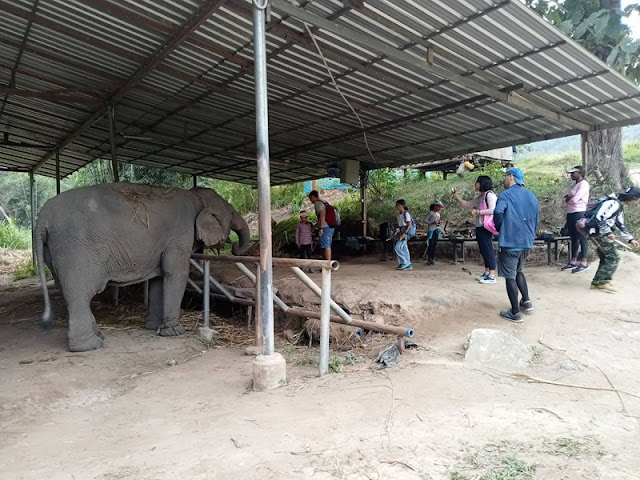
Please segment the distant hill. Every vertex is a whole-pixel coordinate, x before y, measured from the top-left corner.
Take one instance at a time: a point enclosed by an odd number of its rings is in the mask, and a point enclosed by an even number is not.
[[[571,136],[557,139],[538,142],[530,144],[530,151],[528,146],[526,151],[522,151],[522,147],[518,147],[517,155],[519,159],[523,159],[535,156],[545,156],[580,151],[580,136]],[[640,142],[640,125],[631,126],[623,128],[623,143]]]

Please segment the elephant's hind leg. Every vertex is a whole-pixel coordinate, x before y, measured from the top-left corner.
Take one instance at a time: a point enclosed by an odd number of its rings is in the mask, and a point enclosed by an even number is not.
[[[69,316],[69,320],[68,343],[70,351],[76,352],[92,350],[100,347],[103,342],[103,337],[96,324],[95,319],[90,310],[90,296],[83,294],[73,295],[73,298],[65,298],[67,304]]]
[[[149,280],[149,299],[148,314],[145,326],[146,329],[158,331],[163,322],[163,284],[162,277],[157,277]]]

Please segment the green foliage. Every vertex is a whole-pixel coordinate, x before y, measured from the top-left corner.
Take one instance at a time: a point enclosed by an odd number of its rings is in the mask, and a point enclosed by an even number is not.
[[[340,373],[343,371],[343,367],[341,359],[337,357],[334,357],[330,359],[329,364],[329,369],[331,373]]]
[[[12,220],[7,223],[0,221],[0,248],[6,248],[14,250],[26,250],[31,248],[31,235],[29,230],[16,226]]]
[[[293,184],[271,187],[271,206],[275,209],[290,206],[293,212],[295,212],[299,210],[305,202],[307,196],[304,192],[303,183]]]
[[[21,264],[16,267],[12,273],[14,281],[32,277],[38,275],[38,271],[36,267],[34,267],[32,260],[28,259]],[[53,278],[51,273],[45,265],[45,273],[47,280],[51,280]]]
[[[215,190],[218,194],[232,205],[239,213],[244,214],[251,212],[257,211],[258,207],[258,199],[257,190],[248,185],[239,183],[213,179],[201,179],[199,184]]]
[[[623,158],[626,163],[640,163],[640,142],[634,142],[623,145]]]
[[[627,18],[635,12],[640,12],[640,4],[633,3],[620,10],[618,1],[578,0],[526,0],[527,4],[566,34],[570,36],[588,50],[593,53],[636,83],[640,83],[640,40],[632,38],[629,27],[621,21]]]

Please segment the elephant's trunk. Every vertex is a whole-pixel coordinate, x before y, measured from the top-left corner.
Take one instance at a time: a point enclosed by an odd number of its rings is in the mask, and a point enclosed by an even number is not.
[[[239,237],[239,242],[234,242],[232,246],[232,255],[243,255],[248,249],[250,241],[250,231],[246,222],[238,212],[234,211],[232,217],[230,227]]]

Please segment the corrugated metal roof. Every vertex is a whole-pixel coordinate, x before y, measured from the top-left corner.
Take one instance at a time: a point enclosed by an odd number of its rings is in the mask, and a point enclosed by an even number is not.
[[[311,0],[270,0],[272,9],[267,31],[272,184],[323,176],[329,164],[352,157],[372,168],[436,161],[464,153],[640,122],[640,90],[559,32],[517,0]],[[118,160],[250,183],[255,183],[251,1],[247,0],[39,0],[0,0],[3,19],[0,31],[0,129],[6,135],[0,149],[0,168],[30,170],[55,177],[55,147],[60,147],[60,172],[65,176],[97,158],[110,156],[106,102],[115,104]],[[360,124],[335,89],[303,21],[307,22],[342,92],[361,117],[374,158],[368,153]],[[426,61],[433,51],[433,65]]]

